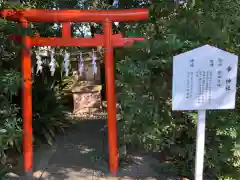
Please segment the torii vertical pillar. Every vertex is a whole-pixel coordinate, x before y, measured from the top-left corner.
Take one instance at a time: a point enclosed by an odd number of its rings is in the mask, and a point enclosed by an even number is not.
[[[108,132],[109,152],[109,164],[110,172],[114,175],[116,175],[118,167],[118,159],[117,142],[117,138],[116,107],[115,87],[114,68],[113,48],[112,41],[112,22],[108,19],[106,19],[103,24],[104,36],[104,45],[105,49],[104,54],[105,71],[106,87],[107,110],[108,114]]]
[[[31,56],[30,52],[31,46],[31,41],[30,37],[25,34],[22,38],[22,42],[24,46],[24,49],[23,47],[21,53],[22,61],[21,59],[22,77],[22,107],[23,129],[23,141],[24,163],[24,168],[25,174],[27,177],[31,177],[32,175],[33,161],[33,147],[32,140],[33,142],[32,131],[32,79],[31,74],[32,76],[31,68],[32,70],[31,63]],[[28,28],[28,23],[26,19],[22,18],[20,20],[21,25],[24,29]]]

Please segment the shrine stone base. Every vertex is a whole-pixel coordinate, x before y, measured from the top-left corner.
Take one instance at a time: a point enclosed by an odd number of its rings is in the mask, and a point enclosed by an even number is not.
[[[77,93],[73,93],[74,110],[73,111],[74,114],[83,113],[92,113],[96,112],[101,111],[101,93],[99,92],[79,92]]]
[[[77,115],[78,114],[89,113],[93,113],[102,111],[101,94],[101,85],[97,85],[91,84],[84,82],[86,83],[81,82],[83,83],[78,83],[74,85],[72,89],[73,97],[73,106],[74,104],[73,114]]]

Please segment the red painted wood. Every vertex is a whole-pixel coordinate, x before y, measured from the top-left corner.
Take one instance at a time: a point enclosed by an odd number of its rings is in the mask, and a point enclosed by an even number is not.
[[[95,34],[94,38],[75,38],[67,37],[47,38],[35,37],[31,38],[31,45],[34,46],[50,46],[54,47],[59,46],[66,46],[64,47],[71,46],[91,47],[102,46],[104,46],[104,39],[103,35],[97,34]],[[146,39],[142,38],[123,38],[121,34],[116,34],[112,35],[112,43],[113,47],[117,47],[130,46],[136,41],[143,41]],[[16,36],[12,34],[8,36],[8,38],[18,43],[22,42],[21,41],[21,36]]]
[[[23,47],[21,51],[22,55],[22,59],[21,61],[23,81],[22,86],[22,108],[23,128],[23,146],[24,166],[24,170],[26,174],[32,174],[33,164],[33,148],[32,143],[33,139],[32,134],[32,94],[31,67],[31,57],[30,53],[31,43],[30,37],[26,36],[22,36],[22,42],[25,47],[24,49]],[[21,24],[23,28],[27,28],[28,27],[28,23],[26,20],[22,20]]]
[[[122,21],[131,21],[146,20],[148,17],[148,9],[136,9],[114,10],[40,10],[36,9],[20,10],[5,9],[5,10],[0,11],[0,16],[9,20],[15,21],[19,21],[21,19],[19,18],[24,18],[29,21],[34,22],[90,22],[88,21],[95,22],[102,22],[106,19],[113,21],[121,22]]]
[[[106,20],[103,27],[104,31],[104,44],[105,50],[104,54],[105,60],[104,59],[105,66],[106,90],[107,102],[108,122],[108,134],[109,154],[109,163],[110,171],[114,177],[117,173],[118,167],[118,160],[117,141],[117,137],[116,116],[116,101],[115,92],[114,63],[113,52],[112,37],[113,39],[112,32],[112,23],[110,20]]]
[[[64,23],[62,25],[62,37],[67,38],[71,38],[71,24],[68,22]]]

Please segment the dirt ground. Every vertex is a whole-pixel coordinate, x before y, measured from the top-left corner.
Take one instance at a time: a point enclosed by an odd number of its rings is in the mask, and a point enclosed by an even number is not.
[[[170,178],[159,174],[153,170],[152,166],[158,162],[148,155],[139,153],[133,153],[127,157],[127,161],[120,161],[118,177],[111,177],[108,168],[108,156],[106,151],[107,147],[106,148],[107,136],[101,131],[105,124],[106,120],[98,117],[78,118],[74,117],[74,124],[63,134],[56,138],[56,141],[52,147],[43,147],[35,153],[34,160],[35,167],[34,170],[34,178],[42,180],[96,180],[113,179],[111,180],[119,179],[134,180],[132,179],[153,180],[155,179],[160,180],[176,180],[180,178]],[[9,179],[26,179],[26,177],[20,178],[18,175],[10,173]]]

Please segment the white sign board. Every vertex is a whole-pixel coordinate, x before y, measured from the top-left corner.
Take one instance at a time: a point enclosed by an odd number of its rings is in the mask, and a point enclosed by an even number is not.
[[[172,99],[173,99],[172,106],[172,110],[197,110],[220,109],[235,109],[235,104],[236,84],[237,78],[238,56],[209,45],[206,45],[187,52],[174,56],[173,61],[173,76]]]

